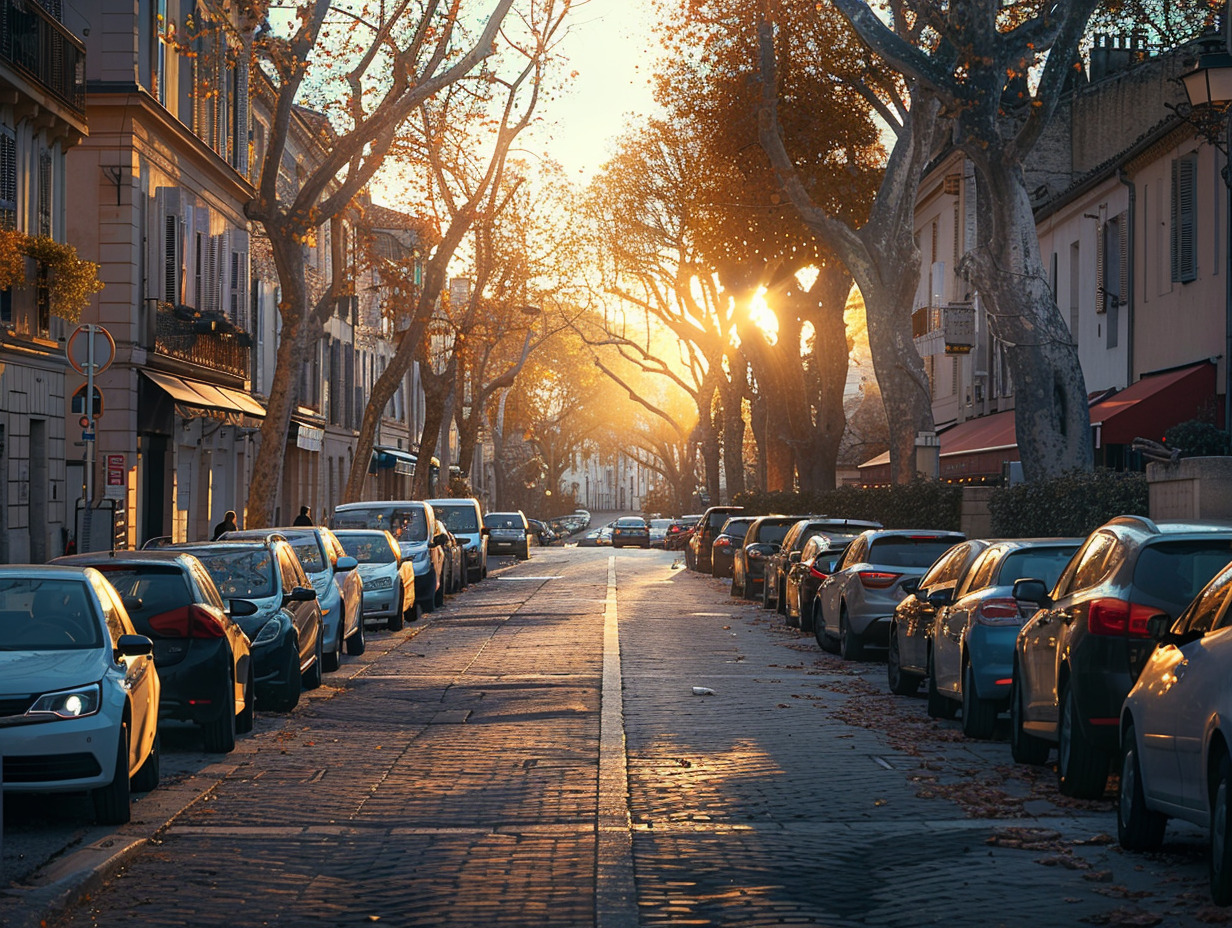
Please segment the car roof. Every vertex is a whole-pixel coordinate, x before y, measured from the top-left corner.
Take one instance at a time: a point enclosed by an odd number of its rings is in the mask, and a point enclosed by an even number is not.
[[[57,558],[56,562],[78,564],[82,566],[96,566],[102,564],[138,564],[149,563],[178,564],[183,567],[185,557],[191,557],[191,552],[164,547],[164,548],[140,550],[115,550],[95,552],[86,552]]]
[[[0,576],[32,579],[36,576],[60,577],[66,579],[84,579],[84,571],[93,565],[84,564],[51,563],[47,564],[18,564],[0,565]]]

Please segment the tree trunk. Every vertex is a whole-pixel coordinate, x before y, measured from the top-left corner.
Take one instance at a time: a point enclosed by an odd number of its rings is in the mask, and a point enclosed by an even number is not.
[[[988,304],[990,332],[1005,344],[1007,364],[1013,380],[1016,437],[1025,479],[1031,483],[1075,470],[1090,470],[1094,464],[1087,393],[1076,346],[1052,294],[1039,250],[1036,226],[1020,165],[995,158],[977,161],[979,219],[984,233],[982,246],[971,253],[968,267],[981,299]]]
[[[412,482],[412,499],[424,499],[431,495],[429,483],[432,458],[435,454],[442,426],[446,419],[446,400],[453,387],[453,376],[456,366],[456,356],[452,356],[444,372],[436,374],[431,371],[425,359],[421,359],[420,379],[424,395],[425,421],[420,435],[415,472]]]
[[[745,490],[745,479],[743,449],[745,426],[742,405],[747,389],[747,373],[743,356],[736,351],[731,358],[732,375],[730,380],[724,379],[720,387],[723,409],[723,463],[726,480],[726,499],[729,501]],[[712,497],[716,502],[719,497]]]
[[[805,373],[805,395],[809,398],[813,408],[812,427],[806,441],[797,446],[796,469],[800,490],[813,492],[836,487],[836,463],[846,425],[843,403],[849,364],[850,343],[847,336],[844,314],[852,283],[851,276],[840,266],[826,266],[813,287],[820,288],[820,308],[811,318],[815,333],[812,355]]]

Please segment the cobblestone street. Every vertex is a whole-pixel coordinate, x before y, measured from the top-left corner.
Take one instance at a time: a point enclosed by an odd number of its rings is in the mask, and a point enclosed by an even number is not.
[[[66,926],[348,925],[477,926],[778,925],[1169,925],[1228,920],[1208,903],[1203,836],[1177,824],[1160,855],[1130,855],[1116,847],[1113,803],[1061,800],[1051,772],[1015,766],[1006,743],[963,740],[957,723],[928,720],[922,701],[889,696],[882,663],[846,664],[756,605],[731,599],[725,583],[674,567],[672,552],[544,549],[459,596],[418,628],[370,637],[367,654],[351,659],[290,716],[266,716],[216,772],[219,781],[54,923]],[[605,625],[619,629],[624,745],[603,732]],[[603,848],[601,783],[627,764],[628,836]],[[622,895],[622,868],[631,861],[634,896]]]

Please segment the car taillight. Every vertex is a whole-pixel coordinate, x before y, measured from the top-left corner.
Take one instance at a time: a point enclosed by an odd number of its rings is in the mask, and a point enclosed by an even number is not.
[[[1019,625],[1022,620],[1017,601],[1012,598],[992,598],[982,602],[976,612],[975,618],[978,623],[986,625]]]
[[[149,618],[150,629],[164,637],[212,639],[224,637],[223,626],[216,616],[204,607],[197,604],[192,604],[164,612]]]
[[[1117,599],[1096,599],[1087,604],[1087,623],[1089,631],[1094,634],[1105,635],[1118,635],[1130,637],[1149,637],[1147,621],[1150,617],[1159,613],[1158,609]]]
[[[818,580],[823,581],[827,579],[829,575],[819,570],[816,566],[810,565],[809,568],[809,572],[812,577]]]
[[[731,540],[727,538],[721,536],[715,540],[713,544],[716,547],[726,547],[731,545]]]
[[[866,588],[873,589],[882,589],[890,587],[902,574],[896,573],[880,571],[860,571],[858,574],[861,584]]]

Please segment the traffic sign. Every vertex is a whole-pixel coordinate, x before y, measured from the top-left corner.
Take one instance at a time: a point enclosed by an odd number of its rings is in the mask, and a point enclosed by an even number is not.
[[[86,414],[85,404],[86,384],[82,384],[74,393],[71,399],[71,413],[81,415]],[[93,392],[94,399],[89,415],[92,419],[98,419],[104,413],[104,403],[102,391],[96,385]]]
[[[95,439],[95,433],[92,431],[82,431],[82,440],[85,442],[93,442]]]
[[[92,364],[92,374],[100,374],[108,368],[114,359],[115,353],[115,343],[111,335],[103,326],[94,324],[81,324],[71,333],[66,344],[66,355],[70,365],[79,373],[88,375]]]

